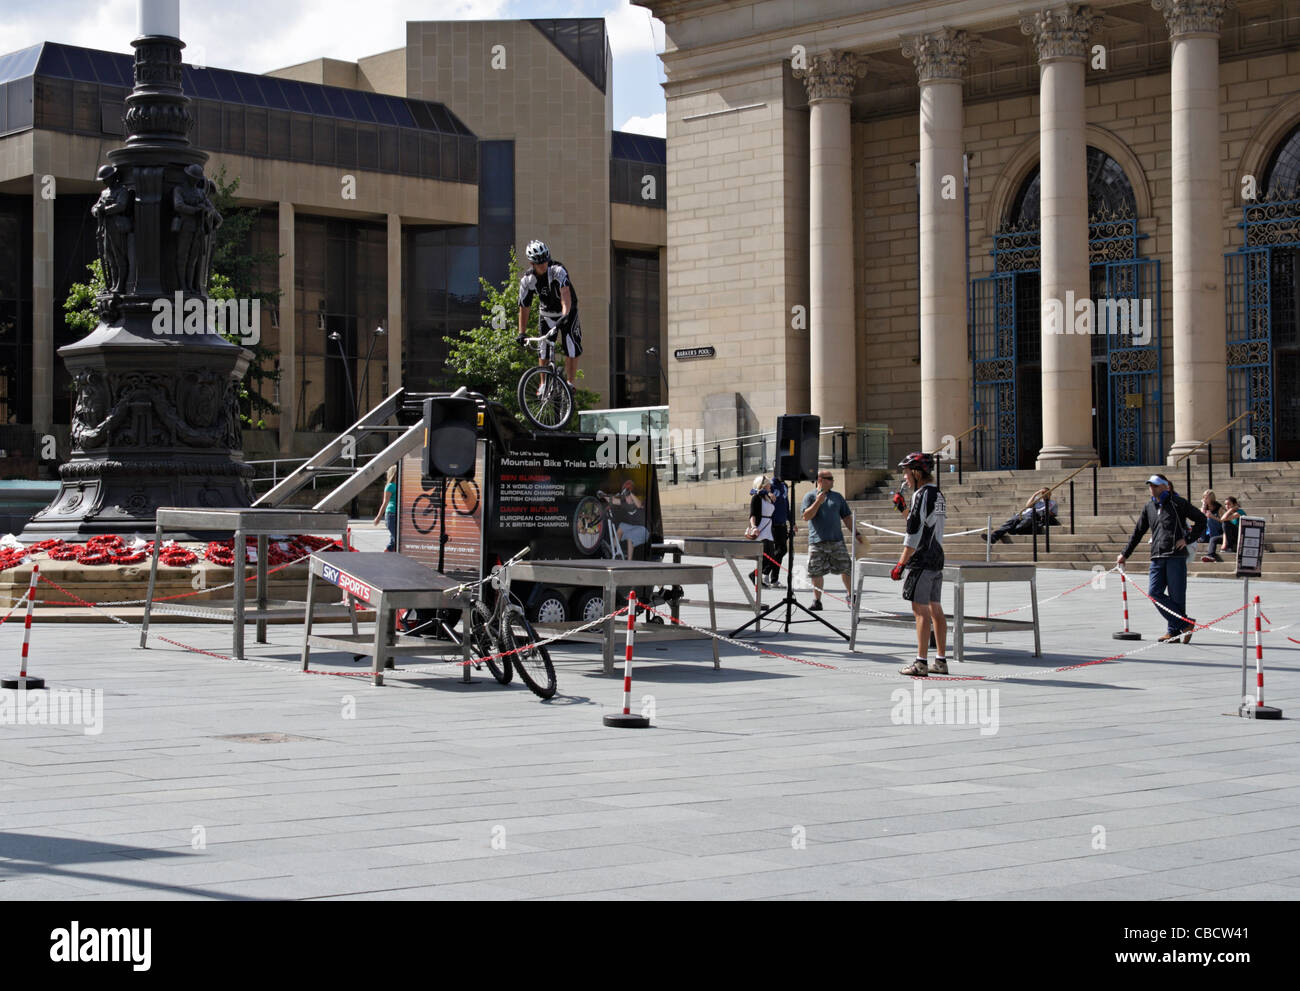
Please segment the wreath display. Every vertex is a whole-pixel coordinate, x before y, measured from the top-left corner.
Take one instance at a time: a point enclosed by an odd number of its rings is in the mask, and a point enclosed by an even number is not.
[[[90,538],[83,545],[72,544],[60,539],[45,540],[25,548],[16,549],[0,548],[0,572],[19,567],[35,555],[43,553],[52,561],[73,562],[90,567],[116,565],[121,566],[141,564],[149,560],[154,550],[154,541],[149,541],[142,547],[131,547],[120,535],[103,535]],[[268,544],[268,563],[274,568],[300,561],[311,554],[329,550],[343,550],[343,544],[341,540],[307,535],[300,535]],[[159,558],[161,565],[172,567],[190,567],[200,560],[198,554],[174,542],[168,542],[160,549]],[[203,555],[208,561],[223,567],[234,567],[233,540],[209,542]],[[247,547],[256,550],[256,538],[248,538]]]

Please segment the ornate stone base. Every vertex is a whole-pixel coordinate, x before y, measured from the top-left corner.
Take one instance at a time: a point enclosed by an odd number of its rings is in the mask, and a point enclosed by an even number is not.
[[[1056,446],[1044,447],[1039,453],[1036,463],[1037,470],[1062,469],[1071,469],[1080,467],[1097,458],[1097,453],[1090,447],[1077,447]]]

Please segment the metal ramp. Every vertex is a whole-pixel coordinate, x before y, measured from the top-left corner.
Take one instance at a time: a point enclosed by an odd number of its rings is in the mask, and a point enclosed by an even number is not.
[[[341,466],[351,467],[351,458],[345,457],[348,451],[356,452],[362,440],[376,434],[396,435],[394,439],[380,452],[373,456],[312,507],[315,511],[336,511],[346,506],[406,455],[424,444],[424,422],[408,427],[388,423],[402,406],[406,391],[400,388],[292,473],[253,503],[253,508],[278,508],[322,474],[328,472],[337,473]]]

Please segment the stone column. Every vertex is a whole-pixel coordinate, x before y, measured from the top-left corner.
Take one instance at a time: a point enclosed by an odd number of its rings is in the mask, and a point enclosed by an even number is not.
[[[40,456],[44,436],[51,434],[53,426],[54,366],[55,351],[54,334],[54,199],[43,196],[43,171],[37,168],[33,177],[32,300],[32,341],[31,364],[32,426],[35,435],[36,453]]]
[[[1090,298],[1085,111],[1085,72],[1089,35],[1101,22],[1088,6],[1071,3],[1023,16],[1021,30],[1034,38],[1040,64],[1041,198],[1042,405],[1043,445],[1036,463],[1039,469],[1076,467],[1096,457],[1092,435],[1091,336],[1073,334],[1075,313],[1066,303]]]
[[[281,201],[278,208],[279,226],[278,250],[280,254],[279,265],[279,288],[281,293],[279,307],[281,377],[280,386],[280,453],[291,457],[296,426],[299,368],[297,359],[298,339],[296,284],[296,264],[295,207],[293,203]]]
[[[962,78],[971,51],[967,32],[945,28],[937,32],[904,40],[903,53],[914,60],[920,85],[920,218],[921,447],[928,452],[942,449],[944,435],[957,436],[969,427],[970,415],[970,367],[967,342],[966,231],[963,166],[963,129]]]
[[[403,385],[402,360],[404,341],[404,318],[402,301],[403,243],[401,215],[389,214],[387,220],[388,227],[387,246],[387,336],[388,395]]]
[[[1171,37],[1171,126],[1174,443],[1167,456],[1170,464],[1223,426],[1227,419],[1226,325],[1224,290],[1224,235],[1222,222],[1219,99],[1219,34],[1226,3],[1222,0],[1152,0],[1153,7],[1163,12]]]
[[[855,335],[850,97],[856,81],[866,75],[866,61],[850,52],[829,52],[814,57],[807,68],[794,71],[806,84],[810,102],[810,291],[809,309],[811,412],[820,416],[823,428],[841,425],[855,433],[858,420]]]

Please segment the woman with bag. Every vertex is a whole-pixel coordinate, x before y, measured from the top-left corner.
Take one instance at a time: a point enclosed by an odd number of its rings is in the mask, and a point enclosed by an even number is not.
[[[762,567],[762,582],[765,587],[772,587],[779,584],[780,565],[775,561],[775,546],[772,530],[772,520],[775,507],[775,498],[772,493],[770,480],[765,476],[757,476],[754,481],[754,494],[751,498],[749,512],[749,526],[745,534],[747,539],[762,541],[764,557]],[[751,572],[750,579],[756,583],[759,579],[757,571]]]

